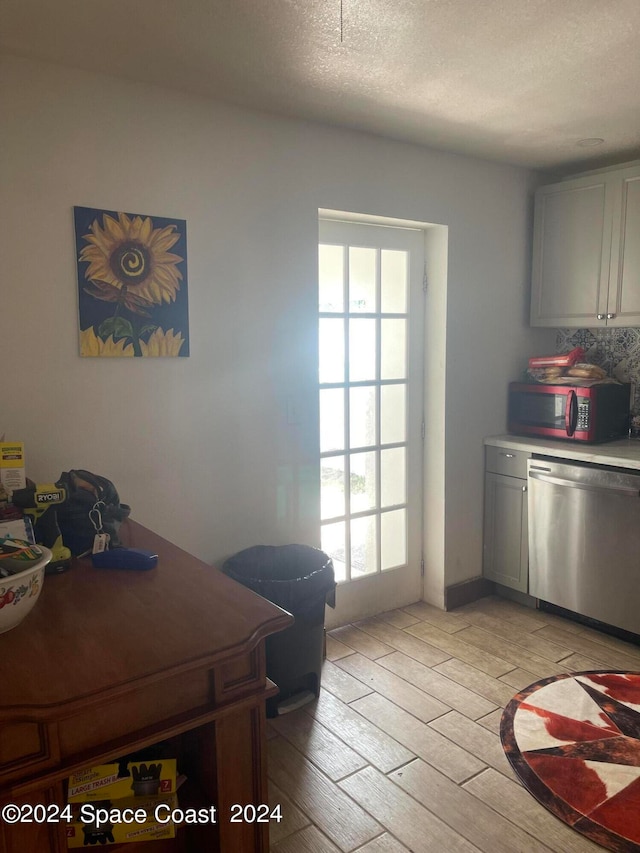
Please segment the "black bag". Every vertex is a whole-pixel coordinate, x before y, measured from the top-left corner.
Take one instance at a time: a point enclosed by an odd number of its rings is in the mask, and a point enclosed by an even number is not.
[[[66,490],[66,501],[57,507],[57,518],[64,544],[76,556],[92,551],[96,533],[107,533],[110,537],[109,547],[119,546],[118,530],[122,521],[130,515],[130,506],[121,503],[117,490],[113,483],[106,478],[81,469],[62,473],[56,485]]]

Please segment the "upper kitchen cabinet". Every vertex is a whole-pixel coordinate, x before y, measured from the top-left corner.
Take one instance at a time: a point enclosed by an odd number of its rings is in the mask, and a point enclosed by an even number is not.
[[[531,325],[557,327],[640,326],[640,166],[636,165],[568,180],[540,188],[535,197],[532,279]]]

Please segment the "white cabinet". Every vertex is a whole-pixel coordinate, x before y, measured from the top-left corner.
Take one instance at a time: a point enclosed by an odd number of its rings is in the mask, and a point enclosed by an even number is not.
[[[536,192],[534,222],[532,280],[531,325],[558,327],[640,326],[640,166],[636,165],[569,180],[541,188]]]
[[[500,584],[527,593],[528,587],[527,460],[531,454],[522,451],[506,450],[498,447],[486,446],[483,558],[483,576]]]

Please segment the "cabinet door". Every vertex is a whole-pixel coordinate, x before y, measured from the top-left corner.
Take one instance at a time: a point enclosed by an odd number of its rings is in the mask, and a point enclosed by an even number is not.
[[[527,480],[486,472],[485,477],[485,502],[483,575],[489,579],[501,584],[523,592],[528,592],[528,538],[527,515]]]
[[[609,293],[608,314],[613,316],[608,319],[608,326],[640,326],[640,167],[632,167],[619,173],[614,210],[611,273]]]
[[[537,191],[535,200],[531,314],[531,326],[592,327],[606,324],[607,301],[611,247],[611,232],[614,194],[610,176],[599,175],[593,177],[576,179],[541,188]],[[597,314],[603,314],[603,319],[597,320]]]
[[[65,800],[62,783],[59,783],[51,788],[41,790],[25,796],[14,798],[9,801],[21,808],[21,820],[11,824],[0,820],[0,853],[66,853],[67,847],[65,837],[67,824],[64,818],[60,818],[56,806],[61,809],[65,806]],[[48,816],[51,822],[41,822]],[[60,822],[53,822],[56,817]]]

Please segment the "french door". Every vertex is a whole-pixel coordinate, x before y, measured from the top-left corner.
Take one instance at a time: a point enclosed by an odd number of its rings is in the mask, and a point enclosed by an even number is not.
[[[423,324],[424,231],[419,230],[321,219],[319,225],[319,368],[321,487],[321,548],[332,557],[339,585],[336,612],[327,614],[329,624],[337,624],[421,599],[422,506]]]

